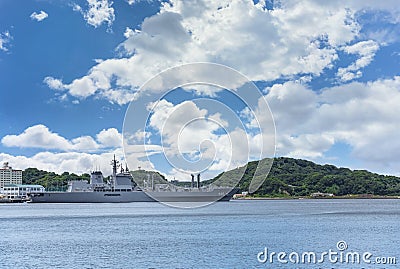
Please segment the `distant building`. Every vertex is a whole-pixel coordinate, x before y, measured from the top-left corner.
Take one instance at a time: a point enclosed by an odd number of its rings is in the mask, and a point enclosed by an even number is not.
[[[233,195],[233,199],[236,199],[245,198],[248,194],[247,190],[246,192],[243,192],[239,194],[235,194]]]
[[[4,186],[1,190],[2,196],[8,199],[23,199],[27,198],[27,194],[33,192],[44,192],[45,190],[44,186],[38,185],[32,185],[15,184],[11,184]]]
[[[6,185],[15,184],[22,184],[22,170],[15,170],[10,167],[8,162],[5,162],[2,168],[0,168],[0,188],[2,188]]]
[[[319,198],[328,197],[332,197],[335,195],[331,193],[327,193],[315,192],[317,193],[312,193],[310,196],[314,198]]]

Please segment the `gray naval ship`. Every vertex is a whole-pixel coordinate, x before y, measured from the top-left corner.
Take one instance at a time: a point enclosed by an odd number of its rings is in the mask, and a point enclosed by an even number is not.
[[[197,186],[194,186],[194,178],[192,174],[192,184],[190,188],[186,188],[175,186],[169,183],[159,184],[147,184],[146,188],[141,188],[132,182],[132,176],[128,169],[123,169],[117,174],[118,161],[114,157],[112,161],[113,172],[106,183],[101,171],[95,171],[91,173],[89,182],[85,181],[70,181],[66,192],[53,192],[29,193],[29,202],[34,203],[117,203],[140,202],[163,202],[167,203],[194,202],[200,202],[229,201],[238,190],[234,188],[208,186],[200,187],[200,177],[197,178]]]

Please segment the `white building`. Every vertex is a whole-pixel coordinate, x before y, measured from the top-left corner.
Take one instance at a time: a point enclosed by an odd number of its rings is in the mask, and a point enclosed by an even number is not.
[[[13,168],[9,166],[8,162],[5,162],[2,168],[0,168],[0,188],[4,187],[5,185],[16,184],[22,184],[22,170],[17,170],[11,169]]]
[[[33,192],[44,192],[45,190],[44,186],[38,185],[32,185],[14,184],[11,184],[4,186],[1,190],[2,195],[6,198],[11,199],[23,199],[27,198],[27,194]]]

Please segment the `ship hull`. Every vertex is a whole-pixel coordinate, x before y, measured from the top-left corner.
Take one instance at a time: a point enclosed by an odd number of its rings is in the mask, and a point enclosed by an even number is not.
[[[220,190],[214,190],[209,192],[206,191],[202,192],[146,192],[142,191],[120,192],[54,192],[34,193],[30,194],[30,202],[35,203],[119,203],[142,202],[163,202],[167,203],[174,202],[202,202],[225,201],[229,201],[237,190],[232,190],[227,193]]]
[[[139,202],[151,202],[155,201],[143,192],[139,191],[133,192],[49,192],[30,194],[30,202],[35,203],[116,203]]]

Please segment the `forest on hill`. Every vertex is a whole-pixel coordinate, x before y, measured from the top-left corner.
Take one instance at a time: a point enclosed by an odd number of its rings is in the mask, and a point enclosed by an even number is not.
[[[22,176],[22,180],[23,184],[36,184],[44,186],[48,191],[65,191],[67,188],[67,182],[73,180],[89,180],[91,175],[87,174],[77,175],[73,173],[65,172],[60,175],[53,172],[49,172],[37,169],[38,168],[28,168],[23,171]]]
[[[258,196],[280,197],[291,196],[308,196],[317,192],[334,194],[336,196],[340,196],[356,194],[363,194],[383,196],[400,196],[400,178],[395,176],[381,175],[364,170],[351,170],[347,168],[339,168],[335,166],[326,164],[320,165],[306,160],[282,157],[274,159],[271,169],[267,177],[266,177],[271,159],[249,162],[246,166],[235,169],[222,174],[213,179],[202,182],[203,185],[213,182],[222,185],[225,183],[232,187],[232,182],[239,182],[237,186],[241,192],[249,191],[250,181],[255,177],[259,179],[262,183],[260,187],[253,195]],[[34,168],[29,168],[23,171],[23,184],[39,184],[43,186],[48,190],[65,190],[67,186],[67,182],[71,180],[89,180],[90,176],[89,174],[76,175],[76,174],[65,172],[60,175],[52,172],[48,172]],[[142,170],[131,172],[137,181],[149,180],[149,173],[155,173],[154,180],[155,184],[164,182],[164,177],[155,172],[149,172]],[[254,174],[259,163],[261,163],[256,175]],[[241,176],[240,180],[236,177]]]
[[[400,195],[400,178],[395,176],[381,175],[364,170],[351,170],[347,168],[339,168],[335,166],[326,164],[320,165],[306,160],[282,157],[274,159],[271,169],[267,177],[265,178],[268,169],[261,164],[261,172],[265,167],[265,175],[259,172],[255,177],[260,177],[265,180],[260,187],[254,194],[256,196],[270,196],[274,197],[287,196],[308,196],[314,193],[330,193],[336,196],[340,196],[356,194],[365,194],[383,196],[396,196]],[[211,181],[217,180],[221,176],[228,178],[235,178],[235,174],[239,173],[243,175],[238,184],[240,191],[248,191],[250,183],[255,173],[259,161],[248,162],[247,167],[241,167],[227,172],[226,175],[220,175]],[[259,162],[267,160],[265,159]]]

